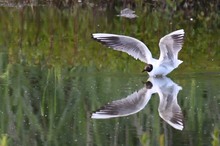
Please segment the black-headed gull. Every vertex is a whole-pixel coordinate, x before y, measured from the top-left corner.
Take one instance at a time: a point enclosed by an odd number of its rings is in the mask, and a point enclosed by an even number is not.
[[[183,129],[183,115],[180,107],[177,102],[177,96],[182,87],[181,87],[175,83],[170,79],[166,77],[159,78],[155,78],[151,77],[152,78],[149,78],[144,87],[138,91],[136,91],[130,95],[129,95],[125,98],[113,101],[103,106],[99,109],[92,113],[91,118],[96,119],[106,119],[120,117],[131,115],[136,113],[143,109],[148,103],[153,93],[158,93],[160,100],[158,110],[160,117],[170,125],[176,129],[181,130]]]
[[[142,72],[147,71],[150,77],[151,76],[165,76],[168,74],[180,65],[183,61],[179,60],[178,57],[178,52],[182,49],[184,38],[184,30],[180,29],[166,35],[160,39],[159,43],[160,51],[160,55],[159,59],[155,59],[153,58],[151,53],[148,48],[144,43],[137,39],[132,37],[121,35],[102,33],[96,33],[92,34],[92,37],[96,40],[109,47],[119,51],[125,52],[132,56],[136,59],[138,59],[147,64]]]

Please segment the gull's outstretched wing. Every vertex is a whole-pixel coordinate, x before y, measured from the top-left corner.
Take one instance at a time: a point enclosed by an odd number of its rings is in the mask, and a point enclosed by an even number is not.
[[[172,86],[164,86],[160,88],[161,90],[161,92],[158,92],[158,93],[160,97],[160,101],[158,110],[159,112],[160,117],[163,119],[170,125],[176,129],[181,130],[183,129],[183,115],[180,107],[177,102],[177,95],[178,93],[182,88],[174,83],[173,84]]]
[[[145,87],[135,92],[125,98],[119,100],[113,101],[105,105],[96,111],[92,113],[91,118],[96,119],[107,119],[111,118],[127,116],[138,112],[144,108],[148,102],[151,97],[151,94],[153,93],[149,93],[147,88]]]
[[[142,61],[143,62],[147,63],[151,63],[152,59],[152,55],[148,48],[147,47],[144,43],[134,38],[127,36],[111,34],[101,33],[95,33],[91,36],[96,40],[109,47],[114,49],[115,50],[121,51],[126,53],[132,56],[136,59],[138,59]]]
[[[161,63],[167,64],[171,65],[175,67],[179,67],[177,66],[183,62],[180,60],[178,60],[178,53],[182,48],[183,43],[184,39],[184,30],[182,29],[173,32],[167,35],[160,39],[159,45],[160,49],[160,56],[159,61],[161,61]]]

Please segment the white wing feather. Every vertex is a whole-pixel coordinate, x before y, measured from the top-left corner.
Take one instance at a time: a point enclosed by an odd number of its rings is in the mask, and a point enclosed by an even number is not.
[[[178,60],[178,53],[182,48],[183,43],[184,39],[184,30],[182,29],[173,32],[169,34],[160,39],[159,45],[160,49],[160,56],[159,60],[160,62],[172,64],[175,68],[176,67],[183,62],[180,60]]]
[[[91,36],[96,40],[109,47],[114,49],[115,50],[121,51],[126,53],[130,55],[136,59],[138,59],[142,61],[143,62],[148,63],[152,62],[152,55],[148,48],[147,47],[144,43],[132,37],[121,35],[110,34],[104,33],[95,33]]]

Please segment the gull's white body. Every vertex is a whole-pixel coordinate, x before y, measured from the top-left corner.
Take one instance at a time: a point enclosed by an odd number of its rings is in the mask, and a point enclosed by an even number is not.
[[[153,58],[151,53],[145,44],[137,39],[128,36],[112,34],[102,33],[95,33],[91,35],[94,39],[115,50],[121,51],[126,53],[130,55],[136,59],[138,59],[147,64],[152,64],[153,68],[149,73],[148,71],[149,76],[165,76],[175,69],[176,68],[182,63],[182,61],[178,59],[178,53],[182,48],[184,35],[184,31],[185,30],[181,29],[168,34],[162,38],[161,38],[159,43],[160,51],[160,55],[159,59],[155,59]]]
[[[158,110],[160,117],[170,125],[176,129],[181,130],[183,129],[183,115],[180,107],[178,104],[177,100],[177,96],[179,92],[182,88],[170,79],[166,77],[158,78],[150,77],[147,82],[145,87],[144,87],[138,91],[136,91],[130,95],[129,95],[125,98],[113,101],[105,105],[99,109],[94,112],[91,116],[91,118],[96,119],[106,119],[120,117],[131,115],[136,113],[143,109],[148,103],[151,98],[152,94],[157,93],[158,93],[160,100]]]

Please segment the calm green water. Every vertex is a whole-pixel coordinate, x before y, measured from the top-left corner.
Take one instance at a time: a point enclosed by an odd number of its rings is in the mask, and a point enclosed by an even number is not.
[[[219,89],[220,79],[220,36],[220,21],[219,15],[211,13],[206,18],[202,12],[196,12],[187,16],[182,10],[171,16],[169,11],[152,10],[147,7],[137,7],[136,12],[139,18],[131,20],[115,17],[121,8],[106,10],[99,7],[74,5],[71,9],[60,9],[50,6],[0,7],[0,94],[0,145],[54,145],[135,145],[186,146],[191,145],[201,146],[210,145],[215,146],[219,145],[220,119],[220,93]],[[148,80],[148,76],[141,73],[144,64],[123,53],[110,50],[91,39],[91,33],[98,32],[108,32],[133,36],[145,42],[152,52],[153,56],[159,56],[158,42],[161,37],[170,32],[183,27],[186,33],[185,45],[180,53],[180,59],[184,61],[179,68],[173,71],[169,76],[172,81],[182,87],[177,96],[177,100],[183,114],[184,127],[182,131],[173,128],[159,116],[158,109],[160,101],[158,94],[153,95],[144,109],[135,114],[125,117],[101,120],[90,119],[92,112],[109,102],[123,98],[145,87],[143,82]]]

